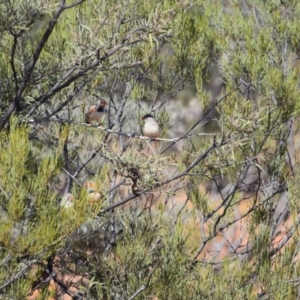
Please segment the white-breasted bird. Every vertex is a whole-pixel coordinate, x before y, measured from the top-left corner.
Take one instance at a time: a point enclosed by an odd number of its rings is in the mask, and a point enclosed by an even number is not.
[[[101,100],[100,105],[94,105],[90,106],[87,113],[86,114],[86,122],[87,124],[91,124],[92,121],[98,121],[103,117],[105,110],[105,106],[108,104],[104,101],[106,100]]]
[[[151,114],[147,114],[143,116],[142,120],[144,121],[144,125],[142,131],[143,135],[154,139],[160,137],[160,128],[158,123],[155,119]]]
[[[70,208],[74,206],[73,199],[74,199],[72,194],[71,193],[67,193],[65,194],[64,194],[60,203],[60,207],[63,208]]]

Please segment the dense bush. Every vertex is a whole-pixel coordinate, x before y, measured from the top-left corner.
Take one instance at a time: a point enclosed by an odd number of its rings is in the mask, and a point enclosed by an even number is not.
[[[0,299],[288,299],[299,298],[298,240],[299,146],[299,52],[300,4],[296,1],[183,1],[80,0],[76,1],[4,1],[0,3],[0,287]],[[143,116],[150,113],[155,117],[161,127],[161,137],[154,141],[142,135]],[[86,114],[90,106],[99,103],[102,98],[107,103],[104,116],[98,123],[86,124]]]

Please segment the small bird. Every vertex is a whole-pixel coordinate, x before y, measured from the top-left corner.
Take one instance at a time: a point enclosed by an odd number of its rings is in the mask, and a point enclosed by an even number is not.
[[[160,128],[158,123],[155,119],[151,114],[147,114],[143,116],[142,120],[144,120],[144,125],[142,131],[143,135],[154,139],[160,137]]]
[[[63,208],[70,208],[74,206],[73,199],[73,195],[70,193],[66,193],[62,198],[61,202],[60,203],[60,207]]]
[[[102,194],[101,191],[96,189],[96,185],[95,181],[91,180],[89,180],[84,183],[84,186],[88,187],[87,188],[88,195],[87,197],[88,203],[89,205],[93,205],[99,200],[102,198]]]
[[[91,124],[92,121],[99,121],[103,116],[105,111],[105,107],[107,104],[105,100],[101,100],[100,105],[94,105],[90,106],[87,113],[86,114],[86,122],[87,124]]]

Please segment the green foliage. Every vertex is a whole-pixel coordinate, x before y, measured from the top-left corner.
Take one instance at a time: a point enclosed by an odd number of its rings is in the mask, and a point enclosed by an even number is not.
[[[50,295],[48,267],[58,279],[61,273],[73,276],[67,283],[88,299],[238,299],[296,299],[299,295],[297,285],[299,276],[298,255],[299,215],[298,129],[299,123],[299,35],[300,5],[298,1],[180,1],[113,1],[109,0],[71,1],[4,1],[0,5],[0,299],[25,299],[41,283],[41,294],[45,299]],[[143,123],[141,117],[147,113],[153,114],[160,125],[162,139],[154,141],[139,136]],[[100,126],[83,124],[88,107],[101,99],[107,102],[105,118],[99,120]],[[66,208],[60,206],[62,197],[73,193],[73,206]],[[94,190],[88,190],[82,185],[88,178],[95,181]],[[76,275],[85,278],[74,287]],[[62,288],[62,293],[68,292],[68,288]]]

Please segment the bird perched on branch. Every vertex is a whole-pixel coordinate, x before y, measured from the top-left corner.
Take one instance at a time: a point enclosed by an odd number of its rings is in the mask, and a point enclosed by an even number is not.
[[[158,123],[155,119],[151,114],[147,114],[143,116],[142,120],[144,121],[144,125],[142,131],[143,135],[154,139],[160,137],[160,128]]]
[[[114,219],[109,219],[107,214],[105,218],[99,217],[90,217],[78,227],[75,231],[71,233],[67,240],[66,247],[72,249],[76,251],[91,254],[95,254],[104,252],[105,250],[115,246],[116,242],[120,240],[122,236],[123,227],[121,223]],[[103,195],[99,188],[98,184],[94,180],[89,180],[83,183],[87,190],[87,206],[90,207],[97,206],[96,204],[103,199]],[[67,193],[63,198],[66,203],[69,203],[73,198],[71,194]],[[63,201],[60,206],[67,207],[62,205]]]
[[[90,106],[87,113],[86,114],[86,122],[87,124],[91,124],[92,121],[99,121],[103,116],[105,111],[105,107],[107,104],[105,100],[101,100],[100,105],[94,105]]]

